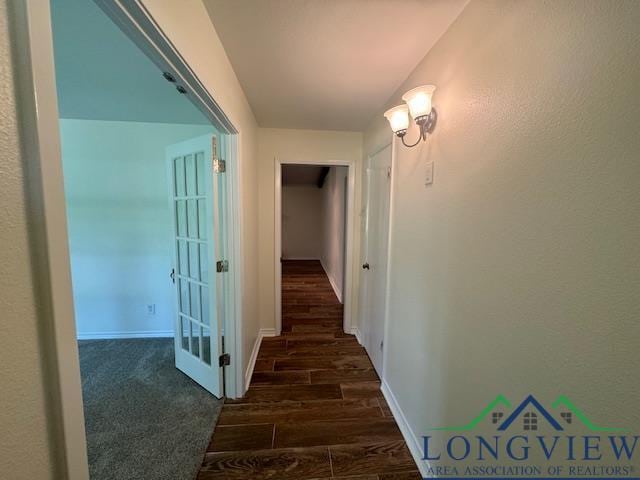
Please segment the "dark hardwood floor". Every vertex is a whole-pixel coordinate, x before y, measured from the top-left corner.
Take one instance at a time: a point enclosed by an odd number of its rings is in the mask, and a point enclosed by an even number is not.
[[[342,308],[319,261],[287,261],[283,263],[282,294],[283,334],[279,337],[264,339],[259,353],[250,387],[244,398],[227,401],[224,405],[197,480],[327,480],[331,479],[372,480],[412,480],[421,478],[380,390],[380,382],[366,353],[353,336],[342,332]]]

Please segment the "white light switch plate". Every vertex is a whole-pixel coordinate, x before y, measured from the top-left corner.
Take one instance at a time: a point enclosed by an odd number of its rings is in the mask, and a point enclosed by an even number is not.
[[[426,166],[425,181],[425,185],[430,185],[433,183],[434,165],[433,161],[429,162]]]

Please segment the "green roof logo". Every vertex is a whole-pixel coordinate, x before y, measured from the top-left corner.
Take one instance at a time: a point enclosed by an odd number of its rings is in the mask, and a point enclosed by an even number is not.
[[[507,410],[512,408],[512,404],[504,395],[500,394],[482,410],[479,414],[466,424],[455,426],[439,427],[431,429],[438,431],[472,431],[486,418],[491,415],[491,422],[497,426],[497,431],[506,431],[518,418],[522,417],[524,430],[538,430],[538,420],[544,420],[555,430],[562,431],[568,426],[572,425],[575,419],[579,420],[589,431],[604,432],[626,432],[624,428],[601,427],[595,424],[565,396],[561,395],[552,403],[551,407],[556,410],[563,409],[560,413],[560,420],[550,413],[533,395],[529,395],[503,420],[506,412],[500,411],[493,411],[500,407]]]

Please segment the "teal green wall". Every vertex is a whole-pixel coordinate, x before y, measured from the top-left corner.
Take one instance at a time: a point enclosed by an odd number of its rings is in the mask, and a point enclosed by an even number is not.
[[[60,123],[76,318],[79,337],[147,334],[156,335],[170,335],[173,329],[173,290],[168,276],[172,267],[171,232],[165,159],[165,146],[214,131],[211,126],[174,124],[61,119]],[[147,314],[147,304],[156,304],[156,315]]]

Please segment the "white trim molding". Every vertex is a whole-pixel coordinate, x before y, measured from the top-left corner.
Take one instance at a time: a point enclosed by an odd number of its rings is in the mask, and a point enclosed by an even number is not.
[[[383,325],[383,332],[382,367],[382,375],[384,376],[387,370],[388,358],[388,342],[386,341],[389,337],[390,329],[390,324],[389,320],[390,314],[390,301],[391,291],[390,286],[392,277],[391,273],[394,266],[392,262],[392,250],[394,239],[393,235],[394,219],[393,215],[395,204],[394,200],[396,189],[396,184],[395,180],[397,176],[396,147],[397,144],[392,137],[391,146],[391,178],[389,206],[389,213],[387,239],[387,262],[385,294],[385,307]]]
[[[325,272],[334,292],[336,295],[338,299],[341,304],[344,303],[343,300],[343,292],[337,287],[337,283],[331,274],[329,269],[327,269],[321,258],[320,261],[322,267]]]
[[[419,436],[414,433],[407,420],[391,389],[384,378],[381,383],[381,390],[387,402],[395,420],[399,427],[407,445],[421,474],[425,478],[429,476],[428,471],[430,468],[429,461],[423,460],[422,443]]]
[[[277,336],[275,329],[271,328],[263,328],[259,330],[258,335],[255,341],[247,367],[244,378],[244,383],[243,396],[249,387],[255,366],[259,351],[263,338],[268,337],[273,337]]]
[[[363,345],[361,334],[361,333],[358,327],[357,326],[353,326],[350,333],[356,337],[356,339],[360,345]]]
[[[16,85],[20,108],[21,146],[29,182],[25,195],[29,195],[31,234],[35,247],[32,252],[33,271],[38,272],[37,287],[38,320],[42,328],[40,350],[46,365],[47,382],[50,386],[47,415],[51,428],[49,442],[56,447],[52,477],[68,480],[87,480],[89,476],[79,360],[76,338],[76,331],[72,290],[59,130],[50,8],[49,1],[28,0],[11,3],[10,15],[19,56],[15,56],[17,79]]]
[[[144,338],[174,338],[174,330],[159,330],[157,331],[119,331],[97,332],[77,332],[77,339],[80,340],[107,339],[121,339]]]

